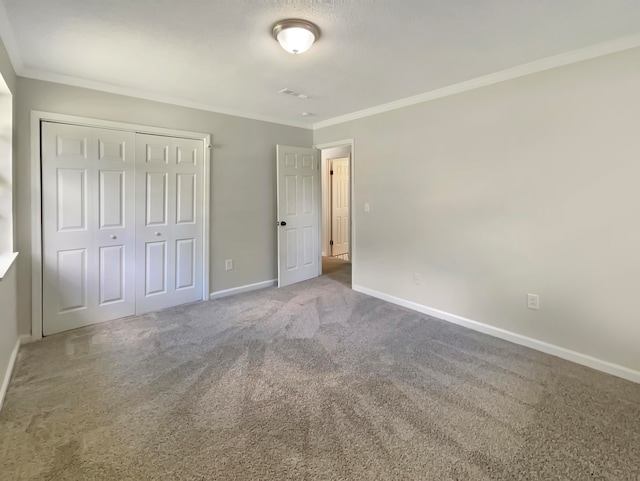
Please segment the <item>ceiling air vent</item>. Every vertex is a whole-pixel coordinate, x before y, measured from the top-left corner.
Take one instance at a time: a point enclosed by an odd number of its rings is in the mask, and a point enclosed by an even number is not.
[[[309,98],[306,94],[298,92],[296,92],[296,91],[286,88],[281,90],[277,93],[289,95],[297,97],[301,99],[307,99]]]

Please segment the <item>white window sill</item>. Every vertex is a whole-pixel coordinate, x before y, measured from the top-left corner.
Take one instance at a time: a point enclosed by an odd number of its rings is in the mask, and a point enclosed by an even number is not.
[[[14,262],[18,255],[18,252],[10,253],[0,254],[0,282],[4,278],[6,274]]]

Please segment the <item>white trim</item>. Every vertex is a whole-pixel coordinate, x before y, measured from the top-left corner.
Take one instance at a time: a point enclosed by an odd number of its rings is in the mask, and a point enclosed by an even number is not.
[[[265,288],[277,286],[277,278],[272,280],[264,281],[256,283],[229,289],[214,292],[209,295],[209,299],[212,300],[237,294],[244,293]]]
[[[31,336],[29,335],[23,335],[19,336],[19,341],[21,346],[33,342],[33,340]]]
[[[313,130],[322,128],[418,104],[472,90],[551,69],[626,50],[640,46],[640,34],[634,34],[594,45],[538,60],[479,77],[413,96],[314,123]]]
[[[43,301],[42,284],[42,232],[41,177],[40,122],[45,119],[46,114],[40,112],[32,111],[31,116],[30,134],[31,176],[31,276],[32,281],[31,298],[31,335],[34,340],[42,339],[43,335],[42,316]]]
[[[209,294],[210,242],[210,234],[209,230],[210,222],[210,171],[212,134],[155,127],[105,120],[38,111],[31,111],[31,183],[32,275],[32,288],[31,339],[35,341],[43,338],[42,329],[42,239],[41,170],[41,158],[40,125],[41,121],[48,121],[142,133],[200,140],[204,143],[205,160],[203,186],[203,214],[204,218],[203,233],[203,280],[202,299],[206,300]]]
[[[0,254],[0,282],[4,278],[18,256],[18,252],[12,252],[4,254]]]
[[[204,160],[205,162],[203,176],[204,174],[203,185],[203,214],[204,218],[203,229],[203,273],[202,300],[204,301],[208,298],[210,290],[210,228],[210,201],[212,194],[211,189],[212,185],[210,180],[213,144],[211,135],[208,133],[204,139]]]
[[[584,354],[506,330],[423,305],[354,284],[353,289],[358,292],[401,306],[417,311],[430,316],[502,339],[582,365],[640,384],[640,372],[623,366],[612,363]]]
[[[3,376],[2,383],[0,387],[0,410],[1,410],[6,396],[15,365],[21,343],[19,337],[16,342],[11,354],[7,368]]]
[[[109,129],[148,134],[200,140],[205,140],[206,137],[211,135],[207,133],[188,131],[143,125],[109,120],[89,118],[85,117],[63,114],[39,111],[31,111],[32,117],[37,117],[38,122],[45,121],[83,126],[103,128]]]
[[[355,284],[356,276],[356,210],[354,201],[355,197],[355,166],[356,162],[355,149],[355,142],[354,138],[350,138],[342,140],[329,142],[315,145],[314,148],[320,150],[349,145],[350,149],[350,215],[351,221],[350,230],[349,260],[352,265],[352,275],[351,277],[352,289]],[[322,268],[322,263],[320,258],[319,268],[320,272]]]
[[[123,87],[103,82],[89,80],[32,69],[21,68],[17,73],[22,77],[99,91],[183,107],[253,120],[272,123],[311,130],[313,125],[299,121],[262,115],[244,111],[216,106],[201,102],[194,101],[142,90]]]

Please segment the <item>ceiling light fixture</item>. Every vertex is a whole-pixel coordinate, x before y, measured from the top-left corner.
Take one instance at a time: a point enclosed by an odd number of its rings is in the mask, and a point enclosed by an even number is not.
[[[308,50],[311,46],[320,36],[320,29],[314,24],[305,20],[293,19],[287,19],[279,22],[274,25],[272,32],[273,36],[287,52],[294,54],[299,54]]]

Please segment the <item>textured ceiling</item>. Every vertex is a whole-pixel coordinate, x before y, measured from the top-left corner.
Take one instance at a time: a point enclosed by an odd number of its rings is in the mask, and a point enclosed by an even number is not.
[[[19,75],[85,86],[291,124],[307,125],[475,78],[523,64],[640,32],[640,0],[410,0],[406,1],[342,0],[277,1],[167,0],[2,0],[7,15],[0,23],[0,31]],[[306,53],[297,57],[287,53],[271,38],[270,29],[276,21],[291,17],[303,18],[319,25],[322,38]],[[307,94],[311,98],[304,100],[276,93],[285,87]],[[311,112],[313,116],[303,117],[301,112]]]

